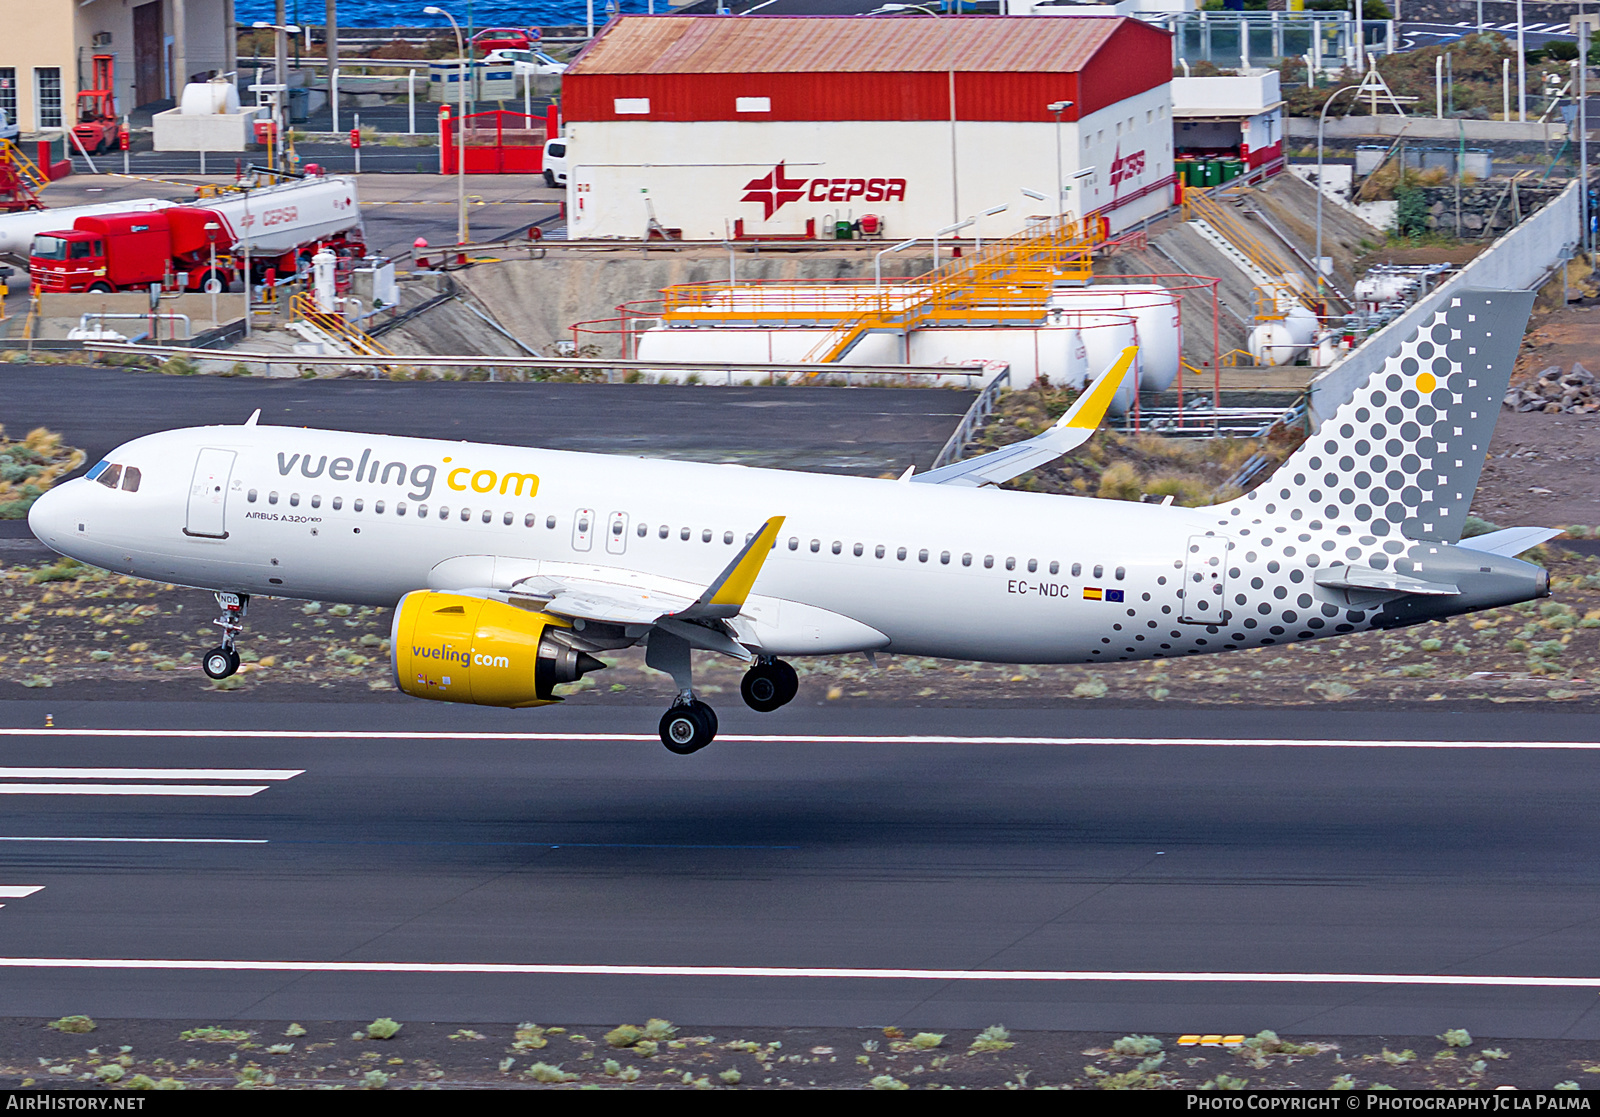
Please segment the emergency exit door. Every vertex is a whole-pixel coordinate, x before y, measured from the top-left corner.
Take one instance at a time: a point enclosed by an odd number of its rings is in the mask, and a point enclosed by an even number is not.
[[[237,452],[215,448],[202,448],[199,453],[192,479],[188,502],[185,535],[209,538],[228,538],[225,523],[225,507],[232,470]]]

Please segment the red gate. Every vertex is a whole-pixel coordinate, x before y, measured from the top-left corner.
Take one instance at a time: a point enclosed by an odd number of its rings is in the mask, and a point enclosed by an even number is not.
[[[543,145],[547,137],[560,134],[558,109],[552,105],[543,116],[531,116],[507,110],[490,110],[466,115],[461,131],[464,150],[464,171],[469,174],[538,174],[542,172]],[[455,174],[458,170],[455,123],[449,105],[440,109],[440,174]]]

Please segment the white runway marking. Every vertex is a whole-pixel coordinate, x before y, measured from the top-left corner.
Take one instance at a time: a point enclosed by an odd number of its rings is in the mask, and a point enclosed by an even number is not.
[[[944,744],[969,745],[1104,746],[1235,747],[1260,748],[1359,748],[1569,750],[1600,750],[1600,741],[1474,741],[1248,738],[1000,736],[913,735],[735,734],[719,734],[719,743],[774,744]],[[379,731],[79,729],[0,728],[0,737],[133,738],[238,740],[465,741],[658,743],[659,736],[649,733],[572,733],[550,732],[512,733],[486,732]]]
[[[267,839],[193,838],[163,837],[66,836],[65,836],[0,836],[0,842],[66,842],[89,843],[159,843],[182,844],[269,844]]]
[[[17,899],[24,898],[42,890],[43,886],[0,886],[0,898],[11,899]]]
[[[13,784],[0,784],[0,795],[105,795],[140,796],[249,797],[268,789],[268,785],[216,785],[73,783],[69,784],[37,783],[17,783]]]
[[[196,768],[98,768],[76,767],[0,767],[0,779],[158,779],[229,780],[285,780],[303,774],[303,770]]]
[[[256,960],[64,958],[0,958],[0,969],[72,969],[340,973],[476,974],[507,976],[552,975],[642,977],[840,979],[964,982],[1060,982],[1367,985],[1550,988],[1600,988],[1600,978],[1545,976],[1256,972],[959,970],[893,968],[573,965],[541,964],[273,961]]]

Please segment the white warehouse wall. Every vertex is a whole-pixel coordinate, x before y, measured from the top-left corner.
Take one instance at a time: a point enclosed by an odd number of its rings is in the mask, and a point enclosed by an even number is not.
[[[721,239],[743,218],[745,235],[801,235],[812,218],[820,234],[826,221],[875,213],[885,218],[885,238],[923,237],[992,206],[1009,205],[1007,212],[982,220],[981,235],[994,238],[1018,231],[1029,217],[1053,213],[1051,205],[1024,197],[1022,187],[1053,195],[1057,176],[1057,136],[1054,122],[958,121],[955,130],[955,164],[960,175],[953,198],[951,125],[946,121],[677,122],[641,121],[569,122],[568,234],[575,238],[641,238],[651,213],[666,228],[681,228],[686,239]],[[1118,198],[1172,173],[1172,129],[1169,91],[1164,85],[1060,127],[1062,174],[1070,186],[1077,171],[1093,166],[1095,175],[1077,183],[1067,197],[1067,210],[1079,214],[1113,202],[1113,167],[1119,167]],[[1156,191],[1112,214],[1113,231],[1170,206],[1171,189]],[[773,181],[780,161],[783,181]]]

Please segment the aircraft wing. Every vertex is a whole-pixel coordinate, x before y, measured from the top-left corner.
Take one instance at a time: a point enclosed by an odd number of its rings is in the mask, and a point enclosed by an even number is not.
[[[491,591],[511,599],[536,600],[542,610],[568,619],[620,626],[660,627],[689,641],[692,646],[750,658],[725,622],[740,616],[768,554],[772,551],[785,517],[771,517],[734,557],[722,573],[695,597],[689,584],[663,579],[648,579],[636,574],[620,582],[579,575],[541,573],[513,580],[503,589]]]
[[[1010,480],[1070,452],[1085,442],[1098,428],[1132,364],[1138,347],[1127,347],[1116,360],[1051,428],[1037,436],[976,457],[953,463],[906,479],[916,483],[945,484],[976,487]]]

